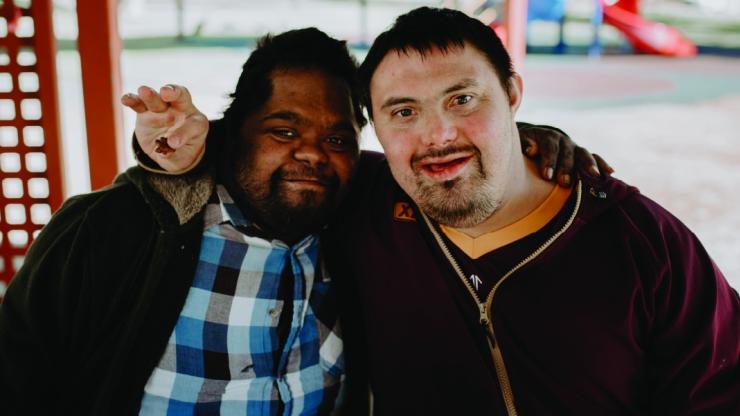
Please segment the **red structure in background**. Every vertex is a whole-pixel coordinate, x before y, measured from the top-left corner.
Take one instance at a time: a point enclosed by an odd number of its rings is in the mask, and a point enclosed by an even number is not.
[[[121,89],[120,60],[121,42],[117,28],[117,0],[76,0],[79,31],[78,38],[78,48],[80,55],[87,136],[87,143],[91,185],[92,190],[106,186],[111,183],[122,167],[126,165],[123,135],[122,107],[120,103]]]
[[[503,14],[501,19],[497,19],[491,22],[484,21],[494,30],[499,37],[509,53],[516,71],[521,71],[526,53],[526,44],[527,16],[528,0],[505,0],[503,7]]]
[[[604,4],[604,0],[598,0],[603,6],[603,22],[615,27],[621,32],[637,52],[676,57],[691,57],[697,55],[697,47],[677,30],[669,26],[642,18],[639,11],[639,0],[620,0],[613,4],[609,5]]]
[[[56,77],[56,41],[53,33],[51,0],[31,0],[31,7],[19,7],[12,1],[4,1],[0,7],[0,279],[0,300],[8,283],[22,263],[25,253],[38,232],[64,200],[63,169],[60,148],[61,142]],[[120,43],[116,23],[116,0],[77,0],[79,29],[78,43],[82,68],[89,164],[92,190],[108,185],[119,171],[125,153],[123,149],[120,97],[120,72],[119,67]]]
[[[506,35],[503,39],[506,47],[511,56],[516,69],[521,71],[524,63],[524,59],[526,52],[526,38],[527,14],[528,0],[508,0],[505,5],[504,25],[506,29]]]
[[[0,299],[7,284],[21,264],[24,254],[42,226],[47,222],[52,212],[60,206],[63,199],[63,175],[60,150],[60,136],[56,76],[56,47],[52,26],[51,1],[33,1],[29,9],[16,6],[13,1],[4,1],[0,7],[0,186],[2,194],[0,200]]]

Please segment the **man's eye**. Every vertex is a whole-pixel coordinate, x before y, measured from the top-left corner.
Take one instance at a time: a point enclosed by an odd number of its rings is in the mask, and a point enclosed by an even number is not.
[[[403,108],[393,112],[392,115],[395,117],[406,118],[412,116],[414,113],[412,109],[408,108]]]
[[[340,137],[330,137],[326,139],[326,142],[332,145],[334,145],[341,146],[346,144],[347,142],[348,141],[344,138]]]
[[[471,101],[473,97],[470,95],[459,95],[461,96],[456,96],[454,99],[454,103],[457,105],[462,105],[466,104]]]
[[[288,129],[272,129],[272,134],[276,136],[281,138],[290,139],[296,137],[297,135],[295,131]]]
[[[336,136],[332,136],[325,139],[325,142],[332,148],[337,149],[341,149],[354,148],[356,141],[352,139],[346,137]]]

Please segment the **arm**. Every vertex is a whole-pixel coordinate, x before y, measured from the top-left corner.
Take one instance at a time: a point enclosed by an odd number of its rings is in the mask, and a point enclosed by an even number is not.
[[[670,277],[665,277],[656,291],[656,317],[653,327],[653,344],[650,350],[650,365],[648,377],[653,379],[654,394],[651,414],[700,415],[716,414],[721,415],[737,414],[740,409],[740,311],[740,301],[737,294],[729,285],[697,240],[688,252],[676,253],[676,258],[672,261]]]
[[[636,226],[645,233],[645,238],[650,241],[643,253],[645,257],[656,259],[653,271],[643,276],[648,321],[644,348],[647,362],[646,374],[650,388],[650,415],[735,415],[740,409],[740,314],[740,299],[736,291],[731,288],[696,236],[677,219],[649,200],[646,205],[650,210],[648,222],[636,216]]]

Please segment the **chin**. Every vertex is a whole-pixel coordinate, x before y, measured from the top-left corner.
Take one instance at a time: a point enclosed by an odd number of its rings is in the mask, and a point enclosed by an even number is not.
[[[459,192],[446,192],[445,195],[435,195],[428,193],[421,195],[421,198],[416,198],[416,201],[420,208],[431,218],[441,224],[455,228],[472,228],[484,222],[494,214],[501,207],[501,202],[499,198],[491,197],[486,197],[486,193],[476,193],[471,196],[471,192],[466,192],[464,195]]]

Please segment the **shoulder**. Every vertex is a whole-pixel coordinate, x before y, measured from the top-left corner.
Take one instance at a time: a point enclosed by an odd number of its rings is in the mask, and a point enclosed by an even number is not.
[[[68,222],[82,219],[98,213],[113,215],[116,211],[144,203],[140,195],[131,183],[117,182],[104,188],[88,193],[76,195],[69,197],[55,213],[45,228],[53,228],[57,223],[64,222]]]
[[[134,217],[140,217],[145,211],[146,205],[140,195],[132,184],[123,182],[118,182],[93,192],[69,197],[53,215],[29,249],[28,256],[33,257],[61,244],[66,245],[80,236],[84,229],[88,229],[90,234],[103,232],[101,226],[107,222],[112,223],[125,223],[129,226],[137,221],[130,221]]]
[[[614,178],[592,181],[584,180],[584,211],[592,217],[588,222],[599,224],[601,228],[609,230],[611,238],[619,239],[629,245],[634,256],[642,258],[655,279],[654,284],[660,285],[663,279],[672,276],[684,276],[689,279],[699,278],[703,276],[722,276],[706,250],[696,235],[679,219],[658,203],[641,193],[636,188]]]
[[[677,218],[661,205],[643,194],[635,187],[613,177],[597,178],[583,178],[583,190],[584,212],[582,216],[587,220],[605,217],[613,221],[618,220],[615,216],[620,217],[625,221],[634,226],[625,228],[624,232],[636,233],[655,236],[662,236],[667,234],[693,236],[692,232]]]
[[[144,213],[150,211],[149,204],[140,188],[133,182],[127,178],[125,174],[121,174],[113,184],[89,193],[73,196],[66,200],[55,216],[84,215],[88,220],[100,217],[119,220],[123,218]]]
[[[705,252],[698,238],[683,222],[661,205],[647,196],[639,192],[634,192],[622,199],[616,206],[619,213],[632,225],[631,231],[638,234],[651,243],[655,250],[661,250],[667,253],[679,253],[683,254],[687,251],[695,252],[699,247],[702,252]]]

